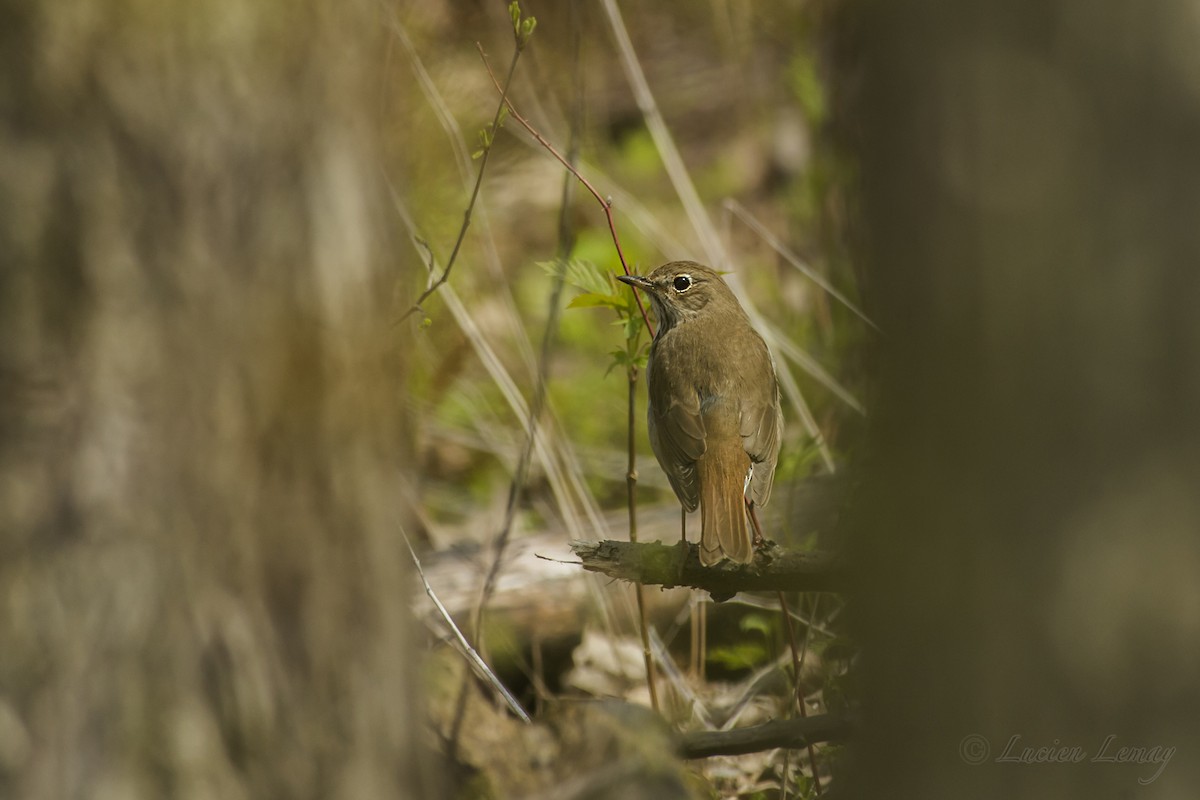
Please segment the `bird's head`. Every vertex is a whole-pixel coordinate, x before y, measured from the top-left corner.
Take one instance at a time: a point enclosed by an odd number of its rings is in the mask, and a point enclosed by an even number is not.
[[[715,270],[692,261],[675,261],[658,267],[645,276],[618,276],[618,280],[646,292],[652,302],[661,332],[701,315],[710,313],[729,304],[738,309],[737,300],[728,286]]]

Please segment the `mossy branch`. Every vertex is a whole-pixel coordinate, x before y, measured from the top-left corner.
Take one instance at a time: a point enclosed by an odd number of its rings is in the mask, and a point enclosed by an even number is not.
[[[685,759],[695,759],[721,755],[740,755],[779,748],[800,749],[816,743],[843,741],[852,734],[854,726],[854,716],[844,713],[832,713],[797,719],[772,721],[760,725],[726,731],[699,731],[682,735],[679,746]]]
[[[570,545],[586,570],[644,585],[660,585],[666,588],[685,586],[709,592],[718,603],[742,591],[839,591],[844,583],[843,566],[836,557],[827,553],[794,553],[783,550],[770,541],[756,553],[754,561],[746,566],[725,562],[713,567],[702,566],[699,561],[698,548],[694,543],[666,545],[659,543],[637,543],[604,540],[599,542],[574,541]]]

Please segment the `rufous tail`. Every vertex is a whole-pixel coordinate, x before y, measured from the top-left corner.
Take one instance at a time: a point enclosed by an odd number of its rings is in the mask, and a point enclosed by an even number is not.
[[[699,557],[702,565],[711,566],[726,558],[738,563],[750,563],[753,559],[752,539],[747,524],[744,496],[745,481],[750,465],[749,459],[739,441],[733,441],[730,447],[720,449],[712,448],[697,463],[700,488],[700,503],[702,522]]]

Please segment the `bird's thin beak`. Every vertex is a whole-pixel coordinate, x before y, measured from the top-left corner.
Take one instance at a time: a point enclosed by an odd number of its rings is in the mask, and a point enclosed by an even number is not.
[[[645,290],[651,290],[655,285],[645,277],[633,275],[619,275],[616,279],[631,286]]]

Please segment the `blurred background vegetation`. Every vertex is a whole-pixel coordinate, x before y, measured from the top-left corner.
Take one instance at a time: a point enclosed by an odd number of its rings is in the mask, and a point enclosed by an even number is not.
[[[617,270],[602,209],[576,186],[561,215],[565,171],[510,119],[494,137],[471,226],[445,285],[406,318],[415,298],[451,257],[497,98],[474,42],[501,76],[513,53],[512,25],[505,2],[0,2],[0,795],[16,797],[662,797],[815,795],[842,753],[780,750],[680,765],[662,721],[628,705],[563,702],[589,696],[648,702],[631,591],[579,574],[564,542],[626,536],[626,373],[610,366],[623,337],[609,308],[564,308],[578,291],[555,298],[555,256]],[[773,344],[785,386],[786,438],[766,535],[792,547],[847,545],[854,568],[845,596],[796,599],[807,646],[799,684],[811,710],[863,706],[851,757],[832,789],[864,797],[1192,797],[1197,783],[1200,529],[1199,327],[1195,313],[1198,213],[1197,15],[1185,1],[1141,9],[1112,2],[791,0],[738,4],[697,3],[555,3],[522,6],[539,24],[514,73],[512,102],[611,199],[625,252],[635,271],[687,257],[725,270]],[[713,609],[705,641],[693,595],[647,591],[667,723],[692,730],[747,725],[791,713],[791,662],[774,598],[743,597]],[[519,724],[466,670],[413,571],[406,539],[420,552],[426,578],[537,719]],[[640,386],[636,417],[640,538],[675,541],[679,512],[646,446]],[[994,760],[1012,735],[1031,746],[1077,746],[1094,757],[1108,735],[1160,761],[1029,765]],[[472,619],[510,505],[517,513],[487,615]],[[518,477],[544,351],[547,400],[527,476]],[[850,306],[869,309],[882,334]]]

